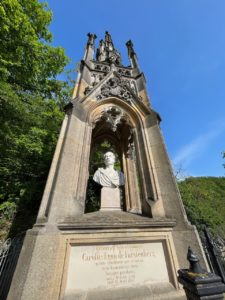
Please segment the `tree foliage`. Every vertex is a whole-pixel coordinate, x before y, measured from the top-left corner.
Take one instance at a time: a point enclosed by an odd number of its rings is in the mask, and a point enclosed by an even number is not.
[[[0,80],[6,81],[13,85],[17,85],[20,90],[38,93],[50,97],[52,93],[56,95],[61,91],[62,86],[62,82],[55,79],[56,75],[62,72],[67,60],[64,51],[61,47],[54,47],[49,44],[52,39],[52,35],[47,28],[51,21],[52,14],[47,8],[46,4],[40,3],[36,0],[2,0],[0,4],[0,66]]]
[[[190,177],[182,181],[178,182],[179,187],[180,191],[185,207],[188,217],[192,224],[196,225],[199,230],[201,230],[203,226],[207,226],[216,234],[221,236],[225,239],[225,177]]]
[[[224,159],[225,157],[225,152],[222,153],[223,157]],[[222,165],[225,167],[225,164]]]
[[[0,5],[0,125],[0,224],[3,236],[15,215],[25,219],[16,230],[19,231],[23,230],[23,223],[29,223],[29,219],[35,218],[51,161],[63,115],[61,108],[69,98],[70,88],[66,82],[57,79],[57,75],[63,71],[68,59],[61,47],[54,47],[50,44],[53,35],[47,30],[53,16],[46,4],[40,3],[36,0],[1,0]]]

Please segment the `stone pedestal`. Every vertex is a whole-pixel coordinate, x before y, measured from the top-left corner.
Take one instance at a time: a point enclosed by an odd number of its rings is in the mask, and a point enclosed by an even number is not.
[[[210,299],[217,300],[223,300],[224,298],[223,294],[225,291],[225,286],[222,282],[220,277],[215,274],[211,273],[200,274],[192,273],[187,269],[183,269],[178,271],[179,274],[178,281],[182,284],[186,294],[188,300],[206,300]]]
[[[194,253],[189,245],[187,256],[188,262],[189,260],[190,265],[189,269],[182,269],[178,270],[178,281],[182,284],[186,294],[188,300],[207,300],[211,299],[218,300],[223,300],[224,298],[223,294],[225,291],[225,285],[222,281],[220,277],[213,273],[208,272],[201,267],[198,257],[195,252]]]
[[[57,227],[49,226],[36,226],[27,233],[12,285],[7,300],[86,300],[116,300],[121,299],[128,300],[185,300],[184,291],[179,289],[176,273],[178,266],[172,233],[177,221],[170,219],[161,219],[156,221],[149,218],[119,211],[98,211],[63,220]]]
[[[120,189],[119,188],[103,187],[102,186],[101,193],[101,205],[100,210],[103,211],[112,211],[117,210],[121,211],[120,193]]]

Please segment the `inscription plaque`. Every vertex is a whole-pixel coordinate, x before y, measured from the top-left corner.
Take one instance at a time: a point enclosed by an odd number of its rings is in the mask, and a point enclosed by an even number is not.
[[[148,243],[115,244],[93,245],[71,246],[68,267],[68,269],[65,294],[80,290],[88,290],[98,288],[104,289],[138,285],[159,282],[169,282],[168,274],[163,247],[161,242],[156,242]]]

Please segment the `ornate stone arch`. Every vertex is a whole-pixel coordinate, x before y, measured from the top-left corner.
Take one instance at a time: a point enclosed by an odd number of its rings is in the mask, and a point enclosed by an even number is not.
[[[154,183],[148,172],[144,172],[147,159],[146,147],[144,147],[145,138],[144,135],[144,121],[145,115],[138,110],[135,106],[130,105],[116,97],[111,97],[101,101],[95,102],[88,107],[86,123],[87,122],[92,129],[90,140],[91,140],[89,153],[91,155],[93,147],[102,139],[107,138],[117,147],[120,157],[122,165],[122,169],[125,175],[125,194],[126,210],[137,213],[142,213],[149,216],[152,216],[151,207],[148,203],[149,199],[154,200],[155,196],[153,192],[154,190]]]

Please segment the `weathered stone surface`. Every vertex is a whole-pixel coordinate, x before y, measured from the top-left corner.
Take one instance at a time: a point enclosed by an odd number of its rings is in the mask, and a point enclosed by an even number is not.
[[[165,258],[162,242],[157,242],[145,243],[113,243],[101,245],[85,245],[79,246],[75,245],[71,247],[69,260],[66,286],[65,291],[65,295],[80,291],[87,291],[97,289],[102,289],[128,287],[143,284],[147,285],[158,282],[169,282],[169,278]]]
[[[124,227],[133,228],[131,227],[139,228],[143,227],[150,228],[164,228],[168,227],[171,228],[176,225],[176,219],[170,219],[162,218],[154,219],[135,214],[125,212],[121,211],[99,211],[97,212],[89,213],[74,217],[75,218],[65,218],[62,222],[58,224],[59,229],[63,229],[78,228],[117,228]]]
[[[100,211],[119,210],[121,210],[120,191],[120,189],[118,188],[102,187],[101,192],[101,204]]]
[[[197,232],[187,221],[159,126],[160,118],[149,104],[144,76],[140,71],[132,42],[127,43],[131,67],[122,66],[109,34],[107,34],[107,51],[101,48],[96,62],[94,58],[94,35],[89,33],[84,58],[81,62],[71,104],[67,106],[65,118],[51,168],[36,224],[27,234],[9,294],[8,300],[55,300],[60,299],[77,300],[150,299],[158,300],[163,299],[182,299],[184,294],[179,290],[176,271],[186,265],[186,248],[191,245],[199,255],[203,255]],[[158,259],[159,264],[163,262],[164,270],[161,274],[160,283],[150,285],[146,276],[147,270],[143,266],[144,274],[137,275],[136,288],[131,282],[129,286],[99,289],[94,288],[84,292],[76,291],[65,293],[68,273],[72,263],[68,263],[74,256],[77,261],[77,254],[70,256],[75,246],[93,249],[99,245],[130,245],[135,243],[139,245],[161,245],[161,255]],[[84,215],[87,184],[89,177],[89,159],[97,144],[101,143],[107,138],[117,149],[125,179],[125,198],[123,204],[124,211],[119,211],[120,205],[118,194],[115,206],[115,198],[111,193],[107,205],[103,203],[102,208],[118,208],[118,211],[101,211]],[[149,265],[149,274],[157,274],[157,267],[146,260]],[[79,276],[79,268],[85,274],[81,262],[74,274]],[[165,273],[169,281],[165,284]],[[138,212],[138,214],[127,213],[129,211]],[[97,100],[97,95],[102,95],[101,99]],[[118,119],[117,112],[121,112]]]
[[[179,273],[178,280],[182,284],[186,294],[188,300],[206,300],[210,299],[219,300],[224,300],[225,285],[222,281],[221,277],[213,273],[210,273],[202,269],[198,261],[192,261],[192,265],[189,269],[182,269],[178,270],[178,275]],[[193,260],[198,260],[197,256],[193,252],[189,247]],[[202,273],[197,273],[200,271]],[[191,262],[190,258],[189,261]]]
[[[98,299],[105,300],[124,300],[128,299],[135,300],[186,300],[186,296],[184,296],[183,292],[179,291],[174,291],[174,288],[169,284],[163,283],[161,284],[156,284],[148,286],[129,287],[129,289],[124,288],[116,289],[100,290],[96,290],[92,291],[85,295],[77,294],[74,298],[74,295],[69,295],[64,297],[63,300],[100,300]]]
[[[76,246],[85,247],[85,246],[92,247],[116,244],[121,245],[127,245],[136,243],[145,245],[153,243],[153,245],[163,245],[162,249],[165,256],[166,266],[171,286],[171,292],[175,299],[175,295],[180,294],[176,292],[177,286],[176,279],[177,261],[171,233],[172,228],[169,225],[170,221],[161,220],[161,227],[152,220],[152,224],[149,218],[122,212],[98,212],[84,215],[84,220],[80,217],[79,224],[70,224],[70,226],[61,223],[59,232],[54,226],[37,226],[28,233],[24,246],[27,251],[21,254],[16,276],[18,280],[14,280],[10,294],[8,299],[39,300],[53,300],[63,298],[69,264],[69,260],[72,247]],[[154,299],[148,293],[143,296],[143,291],[150,288],[144,285],[141,289],[137,286],[138,291],[135,299]],[[92,299],[92,292],[94,297],[96,297],[93,288],[86,293],[76,292],[75,299],[86,299],[85,294]],[[116,291],[117,295],[123,299],[124,295],[129,295],[132,285]],[[29,268],[26,272],[23,282],[19,276],[27,262],[29,255],[31,260],[28,264]],[[108,289],[102,290],[98,299],[107,299]],[[105,214],[105,223],[95,228],[99,218],[103,219]],[[29,249],[30,238],[33,238],[34,249],[29,254],[30,248]],[[90,221],[89,225],[94,224],[88,227],[87,220]],[[78,271],[83,267],[80,264]],[[18,294],[21,298],[16,298]],[[107,228],[107,221],[109,226]]]

